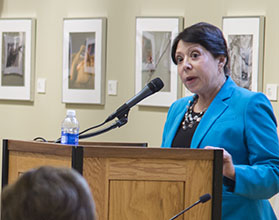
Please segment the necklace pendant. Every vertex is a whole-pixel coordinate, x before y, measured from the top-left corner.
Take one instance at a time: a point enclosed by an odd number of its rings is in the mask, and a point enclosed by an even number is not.
[[[185,121],[183,121],[182,124],[182,129],[184,130],[188,129],[187,128]]]
[[[198,96],[195,96],[193,100],[188,103],[186,112],[184,118],[184,120],[182,122],[182,128],[183,130],[187,130],[187,128],[191,129],[192,128],[198,123],[200,122],[206,110],[206,109],[199,113],[195,113],[193,110],[194,106],[197,102]]]

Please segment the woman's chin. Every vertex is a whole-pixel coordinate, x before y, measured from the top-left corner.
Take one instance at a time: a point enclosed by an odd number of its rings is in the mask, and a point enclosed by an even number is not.
[[[195,87],[185,86],[188,91],[194,94],[198,91],[197,90]]]

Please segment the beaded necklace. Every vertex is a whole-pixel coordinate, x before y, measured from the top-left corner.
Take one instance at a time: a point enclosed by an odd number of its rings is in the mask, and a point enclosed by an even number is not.
[[[192,101],[193,102],[189,101],[189,106],[185,114],[184,119],[182,122],[182,129],[185,130],[188,128],[192,128],[196,123],[200,123],[199,122],[207,109],[207,108],[197,114],[194,113],[193,109],[195,104],[197,103],[198,97],[199,96],[195,95]]]

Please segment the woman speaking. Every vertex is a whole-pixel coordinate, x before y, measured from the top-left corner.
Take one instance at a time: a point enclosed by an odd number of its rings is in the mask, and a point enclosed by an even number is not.
[[[268,199],[279,192],[279,148],[275,117],[270,103],[264,94],[249,91],[236,85],[229,75],[228,63],[229,59],[226,42],[220,29],[208,23],[198,23],[187,28],[175,38],[172,48],[172,60],[176,64],[180,78],[187,89],[195,95],[182,98],[173,103],[169,110],[163,133],[162,147],[169,148],[190,148],[223,149],[223,186],[222,209],[222,219],[229,220],[243,219],[272,220],[276,218]]]

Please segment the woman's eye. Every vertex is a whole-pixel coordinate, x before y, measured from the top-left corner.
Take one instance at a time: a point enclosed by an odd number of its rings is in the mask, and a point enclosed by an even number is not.
[[[179,56],[176,57],[176,62],[179,63],[181,63],[183,61],[183,57]]]
[[[192,52],[191,55],[192,58],[197,58],[199,55],[200,54],[196,52]]]

